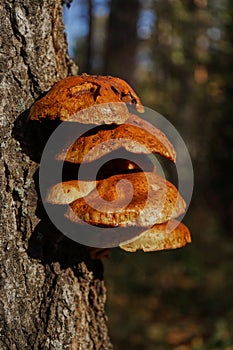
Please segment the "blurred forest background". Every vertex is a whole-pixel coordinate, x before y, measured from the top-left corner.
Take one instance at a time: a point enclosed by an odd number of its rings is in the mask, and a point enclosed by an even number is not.
[[[232,121],[233,105],[233,0],[73,0],[69,8],[64,6],[64,19],[68,38],[70,55],[78,64],[80,68],[79,72],[118,76],[128,81],[139,95],[144,105],[153,109],[165,116],[177,129],[183,138],[190,152],[194,166],[195,184],[193,198],[184,220],[192,232],[193,244],[179,250],[150,253],[125,253],[116,248],[112,250],[110,259],[105,262],[105,279],[108,290],[107,313],[109,320],[110,335],[115,349],[139,350],[189,350],[223,349],[233,350],[233,228],[232,179],[233,125]]]

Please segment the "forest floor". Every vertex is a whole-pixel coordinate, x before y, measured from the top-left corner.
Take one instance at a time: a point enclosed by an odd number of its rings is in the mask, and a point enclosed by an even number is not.
[[[190,228],[192,235],[193,242],[185,248],[174,250],[150,253],[126,253],[117,248],[111,250],[111,258],[104,262],[105,268],[105,280],[108,292],[107,309],[111,339],[115,350],[221,350],[233,350],[233,251],[232,247],[233,239],[227,233],[222,233],[214,216],[205,211],[197,209],[189,223],[189,218],[185,222]]]

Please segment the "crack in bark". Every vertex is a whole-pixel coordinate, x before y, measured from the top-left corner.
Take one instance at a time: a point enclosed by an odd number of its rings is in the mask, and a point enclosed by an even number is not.
[[[54,276],[50,283],[51,283],[48,291],[45,295],[44,304],[46,307],[46,308],[44,311],[44,334],[45,334],[47,329],[48,329],[50,317],[51,315],[51,307],[53,302],[53,298],[55,291],[57,283],[59,277],[55,274],[54,275]]]
[[[6,162],[6,161],[3,162],[4,166],[4,171],[6,182],[6,192],[10,192],[11,188],[10,187],[10,173],[9,168]]]

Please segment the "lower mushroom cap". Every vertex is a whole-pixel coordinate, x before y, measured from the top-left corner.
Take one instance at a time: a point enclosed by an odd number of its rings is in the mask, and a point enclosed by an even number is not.
[[[130,152],[142,154],[157,153],[165,157],[174,162],[176,159],[176,154],[172,145],[163,132],[162,132],[151,124],[135,115],[131,114],[126,123],[118,126],[114,125],[110,127],[102,126],[92,130],[92,132],[82,136],[77,139],[70,148],[65,150],[57,155],[56,159],[74,163],[91,162],[109,153],[122,147],[123,148]]]
[[[80,223],[82,220],[91,225],[115,227],[120,226],[124,227],[131,226],[137,226],[148,227],[157,223],[161,223],[177,217],[182,214],[185,210],[186,205],[175,186],[169,182],[154,173],[134,173],[130,174],[125,174],[115,175],[103,180],[100,180],[97,184],[97,189],[89,193],[85,198],[81,198],[71,203],[68,210],[64,215],[72,221]],[[120,180],[125,180],[120,186],[116,186]]]
[[[134,238],[131,240],[124,242],[120,244],[120,248],[126,251],[131,252],[135,252],[139,250],[146,252],[150,252],[160,250],[180,248],[191,242],[191,236],[189,231],[187,227],[183,224],[175,220],[171,220],[171,221],[160,224],[156,224],[151,228],[141,233],[139,237]],[[169,223],[172,227],[176,226],[173,230],[169,231]]]
[[[89,193],[96,187],[97,183],[100,179],[107,178],[115,174],[122,173],[124,174],[129,173],[133,173],[142,171],[139,165],[138,165],[132,161],[125,159],[114,159],[109,162],[105,163],[103,167],[99,169],[97,176],[97,180],[70,180],[55,184],[48,189],[47,194],[45,199],[47,203],[61,205],[65,205],[71,203],[80,198],[85,196]],[[143,166],[148,168],[154,172],[156,172],[156,168],[152,166],[154,165],[145,158]],[[78,173],[78,169],[74,169],[75,175]],[[90,167],[89,173],[91,169]]]
[[[96,185],[96,181],[87,181],[69,180],[71,181],[67,181],[60,183],[59,183],[51,187],[48,191],[46,198],[46,202],[53,204],[59,204],[63,205],[68,204],[72,202],[81,197],[85,196],[94,189]]]

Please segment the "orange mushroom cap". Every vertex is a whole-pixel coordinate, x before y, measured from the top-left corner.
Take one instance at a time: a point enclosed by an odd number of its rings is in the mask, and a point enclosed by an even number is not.
[[[130,86],[122,79],[109,76],[97,76],[84,74],[84,75],[68,77],[56,83],[50,91],[43,97],[34,103],[30,110],[29,117],[30,120],[42,120],[46,118],[52,120],[57,119],[63,121],[72,121],[87,124],[109,124],[114,123],[121,124],[127,119],[128,115],[127,103],[135,105],[136,109],[141,112],[144,110],[139,98]],[[90,113],[83,111],[89,107],[93,107]]]

